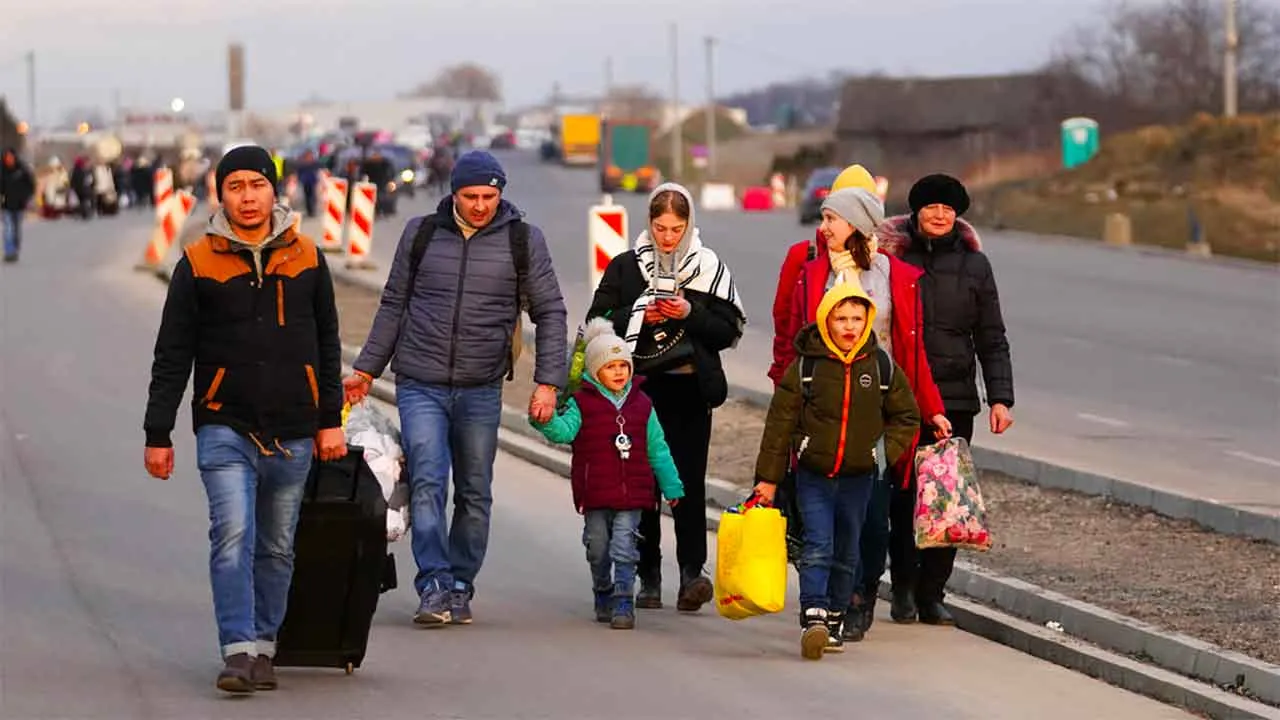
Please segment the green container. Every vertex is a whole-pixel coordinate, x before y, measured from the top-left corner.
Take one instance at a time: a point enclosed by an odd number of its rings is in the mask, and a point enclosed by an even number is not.
[[[1070,169],[1086,163],[1096,155],[1099,149],[1099,125],[1095,120],[1083,117],[1075,117],[1064,120],[1061,124],[1061,132],[1063,159],[1064,168]]]

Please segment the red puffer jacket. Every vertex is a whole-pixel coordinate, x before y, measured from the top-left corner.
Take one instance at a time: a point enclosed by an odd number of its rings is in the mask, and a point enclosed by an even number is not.
[[[793,296],[805,264],[814,257],[826,255],[826,240],[817,229],[814,241],[804,241],[796,243],[789,248],[781,268],[773,306],[774,333],[773,344],[773,361],[767,374],[775,386],[779,383],[790,361],[795,355],[793,344],[799,328],[791,329],[791,317]]]

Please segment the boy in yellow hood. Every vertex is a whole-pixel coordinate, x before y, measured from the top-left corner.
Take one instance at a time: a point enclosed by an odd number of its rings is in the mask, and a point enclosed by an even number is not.
[[[906,378],[876,341],[872,328],[877,308],[856,281],[837,285],[825,294],[817,313],[817,321],[801,330],[795,341],[798,357],[786,371],[770,404],[756,467],[756,493],[772,503],[777,483],[783,479],[793,452],[799,453],[795,496],[803,529],[803,548],[796,565],[799,571],[803,657],[819,660],[825,652],[842,652],[841,629],[860,561],[859,540],[874,482],[881,481],[885,464],[894,465],[909,446],[920,423],[919,409]]]

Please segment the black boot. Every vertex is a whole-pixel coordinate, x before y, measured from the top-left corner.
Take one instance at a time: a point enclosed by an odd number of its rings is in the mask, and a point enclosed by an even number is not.
[[[909,590],[894,589],[892,593],[891,606],[891,618],[895,623],[908,624],[916,622],[918,613],[914,597]]]
[[[864,596],[865,599],[861,608],[861,627],[864,632],[868,632],[874,621],[874,612],[878,597],[874,594]]]
[[[852,626],[857,621],[853,615],[848,616],[844,613],[829,612],[827,617],[828,639],[824,652],[831,653],[844,653],[844,635],[846,623]]]
[[[919,619],[921,623],[930,625],[943,626],[951,626],[955,625],[955,619],[943,604],[937,601],[932,601],[928,602],[921,602],[919,606]]]
[[[661,577],[657,574],[641,574],[641,588],[635,599],[635,607],[639,609],[659,609],[663,608],[661,585]]]
[[[843,631],[843,639],[848,642],[857,642],[862,640],[870,626],[875,600],[874,595],[868,600],[866,594],[854,594],[853,602],[845,621]]]

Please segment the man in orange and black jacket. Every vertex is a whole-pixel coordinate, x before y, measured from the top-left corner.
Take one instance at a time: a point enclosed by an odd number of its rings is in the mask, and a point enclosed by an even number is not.
[[[276,635],[284,617],[293,566],[293,537],[313,454],[324,460],[338,459],[347,453],[342,427],[341,351],[332,279],[322,254],[311,241],[295,232],[296,215],[275,202],[277,176],[272,158],[262,147],[244,146],[229,151],[217,165],[216,188],[222,208],[211,217],[204,237],[187,247],[174,269],[156,343],[145,422],[147,471],[156,478],[167,479],[175,467],[171,434],[193,364],[195,377],[192,404],[198,468],[208,496],[211,522],[210,572],[220,644],[225,662],[216,687],[236,694],[276,688],[273,665]]]

